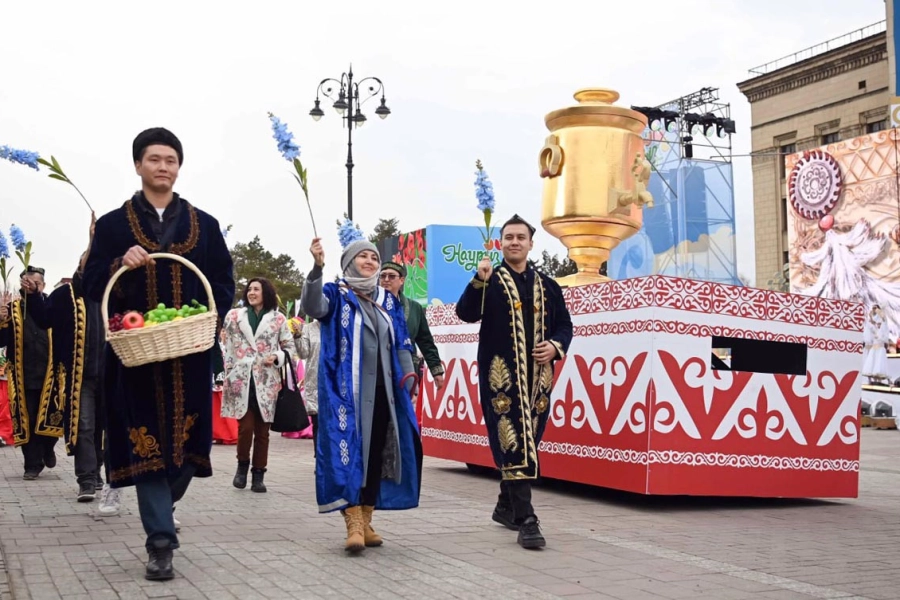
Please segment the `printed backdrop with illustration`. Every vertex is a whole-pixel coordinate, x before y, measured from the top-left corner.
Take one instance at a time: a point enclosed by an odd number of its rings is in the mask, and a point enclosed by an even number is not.
[[[898,143],[898,131],[893,129],[870,134],[809,150],[786,157],[787,221],[791,291],[816,296],[861,302],[868,308],[877,303],[881,306],[889,323],[892,341],[900,338],[900,257],[898,253],[900,202],[897,185]]]
[[[455,303],[477,269],[478,264],[486,252],[496,266],[502,259],[499,238],[493,239],[489,249],[485,249],[483,227],[438,225],[430,225],[424,228],[382,242],[379,250],[383,256],[406,266],[408,273],[403,293],[409,298],[427,306]],[[500,230],[494,230],[498,236]]]

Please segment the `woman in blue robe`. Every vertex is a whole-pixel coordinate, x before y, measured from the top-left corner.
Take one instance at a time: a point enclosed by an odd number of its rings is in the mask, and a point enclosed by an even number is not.
[[[409,509],[418,506],[421,475],[421,443],[414,409],[410,398],[416,383],[413,373],[412,348],[402,306],[398,299],[378,285],[381,259],[376,247],[364,238],[349,242],[342,253],[341,265],[344,276],[339,283],[323,283],[324,251],[317,237],[310,248],[316,263],[306,280],[300,301],[304,312],[320,321],[321,337],[318,378],[319,428],[316,446],[316,493],[320,513],[341,510],[347,527],[346,551],[359,552],[367,546],[379,546],[383,541],[371,526],[372,511]]]

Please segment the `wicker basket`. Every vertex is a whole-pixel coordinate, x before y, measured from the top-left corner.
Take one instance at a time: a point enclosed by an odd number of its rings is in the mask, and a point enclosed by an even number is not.
[[[111,291],[118,278],[130,269],[124,265],[111,278],[105,290],[101,310],[107,340],[125,367],[132,367],[169,360],[208,350],[214,345],[217,320],[217,314],[215,302],[209,282],[200,270],[191,262],[180,256],[167,253],[155,253],[148,255],[154,259],[170,259],[181,263],[195,273],[202,283],[210,303],[208,312],[186,318],[182,320],[166,322],[153,327],[109,332],[108,302]]]

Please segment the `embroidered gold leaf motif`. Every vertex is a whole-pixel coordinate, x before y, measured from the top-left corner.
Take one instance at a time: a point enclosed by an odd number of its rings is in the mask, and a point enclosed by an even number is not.
[[[61,412],[57,411],[52,414],[50,418],[50,422],[53,427],[58,427],[63,420],[63,416]]]
[[[493,408],[496,414],[500,415],[508,413],[510,409],[512,401],[507,395],[502,392],[500,392],[497,396],[492,399]]]
[[[187,441],[190,437],[189,432],[192,427],[195,423],[197,418],[198,418],[199,414],[195,413],[196,414],[185,416],[184,435],[184,441]]]
[[[546,394],[542,394],[539,398],[535,405],[535,412],[538,414],[542,414],[548,409],[549,405],[549,399]]]
[[[496,392],[509,390],[511,386],[511,376],[510,371],[504,360],[500,356],[495,356],[491,362],[489,373],[489,385],[492,391]]]
[[[498,431],[499,441],[501,448],[504,452],[515,452],[518,448],[518,444],[516,432],[511,421],[505,416],[500,419],[498,426]]]
[[[134,446],[133,452],[142,458],[148,458],[162,455],[161,454],[159,446],[154,436],[148,434],[146,427],[130,428],[129,438]]]
[[[543,366],[541,373],[541,380],[540,385],[542,390],[548,391],[551,389],[553,381],[553,369],[547,366]]]
[[[57,406],[62,406],[65,401],[67,384],[66,379],[67,373],[64,365],[60,364],[59,363],[57,371],[57,380],[58,384],[57,395]]]

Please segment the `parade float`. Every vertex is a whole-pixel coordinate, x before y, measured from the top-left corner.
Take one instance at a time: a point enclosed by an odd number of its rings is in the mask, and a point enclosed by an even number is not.
[[[641,135],[649,124],[644,114],[615,104],[617,92],[592,88],[576,93],[577,105],[553,111],[544,118],[550,132],[540,153],[537,174],[544,179],[542,226],[561,241],[580,270],[561,280],[576,334],[565,360],[557,362],[549,425],[540,446],[542,476],[646,494],[785,497],[856,497],[859,471],[859,416],[864,310],[859,302],[776,292],[688,278],[657,275],[612,281],[598,271],[616,246],[641,230],[643,210],[654,202],[647,188],[650,172]],[[421,397],[423,447],[427,455],[474,465],[493,467],[479,402],[476,356],[479,326],[458,321],[453,303],[473,271],[468,269],[456,290],[428,303],[428,319],[446,368],[445,386],[438,391],[427,377]],[[413,240],[409,257],[430,272],[425,254],[419,256]]]

